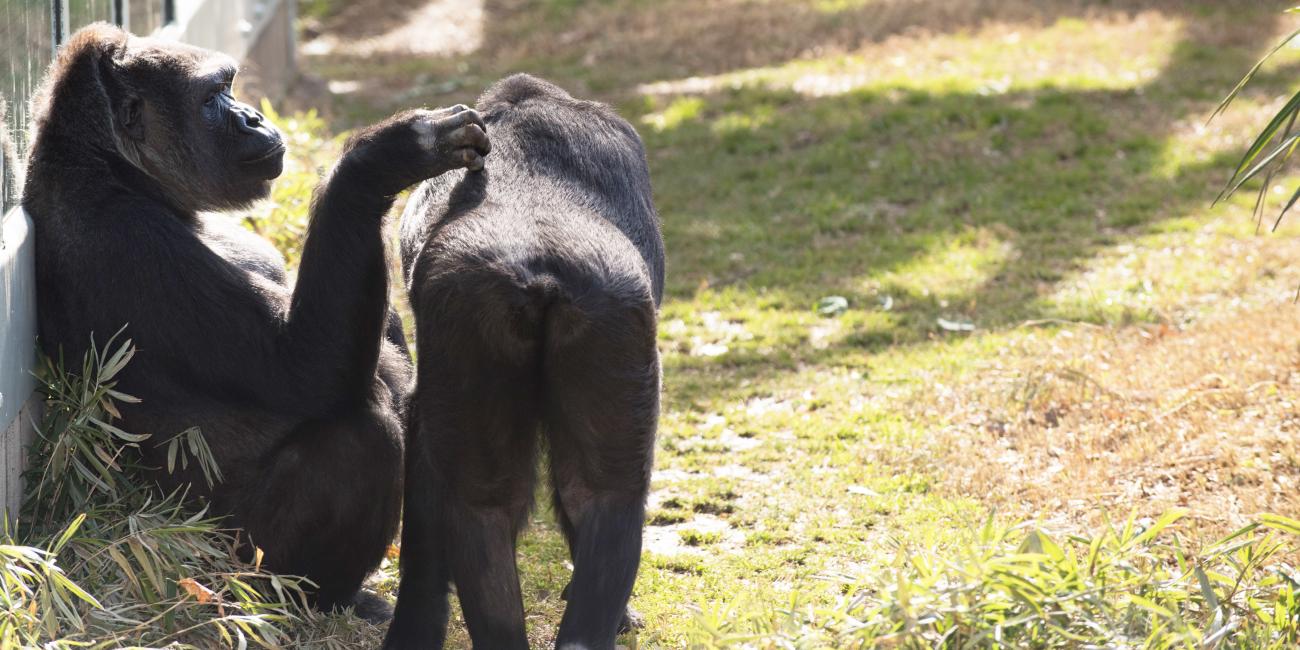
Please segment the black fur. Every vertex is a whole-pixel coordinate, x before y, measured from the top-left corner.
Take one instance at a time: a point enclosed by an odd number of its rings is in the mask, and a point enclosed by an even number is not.
[[[165,441],[189,427],[199,427],[217,459],[225,480],[210,490],[195,473],[171,475],[160,469],[153,476],[167,491],[188,483],[264,554],[268,569],[306,576],[319,585],[315,598],[322,608],[351,603],[363,578],[378,564],[397,529],[401,491],[402,436],[397,403],[410,378],[409,358],[390,329],[382,222],[395,194],[411,184],[466,164],[479,166],[488,146],[476,113],[463,108],[405,113],[364,131],[345,146],[341,160],[317,190],[296,284],[289,286],[281,257],[267,242],[203,210],[238,205],[263,196],[280,170],[283,152],[280,136],[256,111],[229,96],[233,62],[222,55],[183,45],[133,37],[100,23],[81,30],[63,47],[39,94],[23,204],[35,222],[40,341],[45,353],[75,360],[125,326],[139,352],[120,377],[119,389],[144,401],[122,405],[123,427]],[[163,468],[162,447],[144,449],[144,460]]]
[[[547,447],[556,508],[575,566],[556,647],[611,649],[636,577],[658,414],[660,378],[655,329],[664,272],[663,248],[642,143],[633,128],[605,105],[577,100],[545,81],[519,74],[495,84],[478,102],[495,148],[483,174],[449,174],[425,183],[411,198],[402,223],[403,262],[417,323],[417,385],[409,404],[407,477],[400,594],[386,644],[390,648],[441,647],[444,641],[449,583],[454,582],[475,647],[483,649],[528,648],[515,561],[515,543],[532,503],[539,446]]]

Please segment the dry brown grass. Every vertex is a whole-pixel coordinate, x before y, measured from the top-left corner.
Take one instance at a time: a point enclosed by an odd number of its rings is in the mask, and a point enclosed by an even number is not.
[[[1009,514],[1044,518],[1071,530],[1097,524],[1102,512],[1125,516],[1131,507],[1146,515],[1174,507],[1189,508],[1201,534],[1213,536],[1245,524],[1259,512],[1300,512],[1300,412],[1300,347],[1296,335],[1300,314],[1288,295],[1275,292],[1268,298],[1242,301],[1185,328],[1164,324],[1111,329],[1089,326],[1026,334],[1016,355],[977,374],[970,384],[953,386],[925,404],[928,411],[955,413],[935,439],[948,490],[981,499]],[[1290,259],[1300,252],[1300,246],[1288,245]]]

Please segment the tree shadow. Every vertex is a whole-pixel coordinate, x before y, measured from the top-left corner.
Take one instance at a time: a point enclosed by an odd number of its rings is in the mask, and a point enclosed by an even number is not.
[[[1243,28],[1242,16],[1275,16],[1289,4],[1276,0],[1237,6],[1176,0],[965,0],[803,0],[799,1],[679,0],[592,2],[566,0],[358,0],[328,22],[338,37],[359,39],[383,33],[404,23],[429,4],[445,5],[451,11],[482,11],[482,44],[468,54],[441,57],[413,54],[348,54],[344,51],[305,57],[307,67],[333,79],[361,82],[364,92],[335,98],[341,109],[336,126],[351,128],[417,101],[432,105],[471,101],[490,82],[517,70],[542,74],[577,94],[609,101],[629,100],[641,84],[669,79],[717,74],[847,53],[894,38],[969,33],[992,24],[1012,24],[1037,29],[1061,20],[1100,21],[1125,20],[1149,11],[1236,31]]]
[[[1126,19],[1149,10],[1199,21],[1232,18],[1231,8],[1181,0],[1133,0],[1094,2],[1077,0],[815,0],[799,2],[707,2],[702,5],[698,0],[662,0],[650,3],[586,3],[570,0],[527,2],[516,0],[485,0],[486,36],[483,47],[474,57],[486,57],[489,67],[536,58],[561,68],[570,66],[588,69],[592,89],[579,87],[579,91],[603,93],[667,78],[697,76],[776,65],[803,58],[813,58],[849,52],[899,36],[927,36],[973,32],[987,25],[999,23],[1021,24],[1030,28],[1048,26],[1066,17],[1088,21]],[[1267,10],[1275,15],[1289,5],[1282,1],[1235,8],[1238,14]],[[547,20],[536,20],[540,9]]]
[[[777,383],[781,374],[813,366],[848,365],[890,346],[921,344],[948,334],[936,323],[940,317],[974,321],[982,330],[997,330],[1035,319],[1111,320],[1116,314],[1072,312],[1046,298],[1108,249],[1159,230],[1165,222],[1209,203],[1241,153],[1234,149],[1218,151],[1191,163],[1178,160],[1173,141],[1189,122],[1200,122],[1267,44],[1242,37],[1244,33],[1271,34],[1276,18],[1264,14],[1245,21],[1250,29],[1230,34],[1212,19],[1189,20],[1167,66],[1150,82],[1129,89],[1080,91],[1047,87],[999,94],[861,91],[814,99],[786,91],[741,88],[692,96],[703,102],[697,117],[664,132],[646,134],[657,184],[675,188],[660,205],[671,257],[669,299],[698,301],[701,288],[719,296],[736,289],[756,293],[764,308],[806,312],[818,297],[838,292],[858,308],[870,310],[887,294],[892,309],[854,323],[827,347],[795,346],[777,353],[756,354],[763,341],[711,359],[669,355],[667,369],[687,374],[691,389],[666,396],[670,408],[688,409],[700,393],[725,401]],[[957,291],[927,293],[890,279],[951,242],[968,241],[990,236],[1008,249],[973,285]],[[1249,92],[1258,99],[1288,92],[1300,66],[1288,63],[1260,76]],[[761,128],[731,132],[717,129],[743,105],[751,115],[771,108]],[[1122,313],[1120,319],[1158,319],[1158,313]]]
[[[1268,46],[1286,3],[1223,4],[1153,0],[1094,3],[1070,0],[1030,1],[734,2],[577,3],[570,0],[486,0],[483,46],[471,55],[450,57],[321,57],[312,64],[327,72],[377,80],[381,92],[343,99],[342,127],[373,119],[402,106],[468,101],[495,78],[520,69],[541,74],[580,94],[617,102],[629,119],[642,120],[676,100],[694,101],[693,115],[662,131],[642,126],[651,165],[657,196],[670,256],[669,301],[735,290],[759,294],[764,308],[806,311],[822,294],[842,293],[858,308],[889,295],[891,311],[857,323],[825,349],[800,346],[764,356],[741,350],[709,360],[670,354],[668,369],[726,370],[682,377],[719,396],[743,390],[741,381],[943,336],[935,320],[941,316],[968,319],[988,330],[1063,314],[1044,297],[1097,256],[1209,201],[1238,153],[1224,150],[1192,164],[1170,164],[1171,142],[1190,121],[1200,121]],[[1124,21],[1147,11],[1180,21],[1177,45],[1154,79],[1120,88],[1038,87],[986,92],[871,87],[821,97],[751,85],[671,92],[651,102],[638,93],[642,84],[779,65],[919,34],[961,34],[995,22],[1047,27],[1063,20]],[[989,262],[980,280],[957,291],[928,292],[891,279],[950,244],[981,237],[994,239],[1005,253]],[[1286,90],[1298,67],[1289,64],[1264,75],[1248,90],[1257,97]]]

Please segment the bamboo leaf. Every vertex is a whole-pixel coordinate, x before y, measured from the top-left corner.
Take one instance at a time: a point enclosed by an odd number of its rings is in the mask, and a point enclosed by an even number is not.
[[[1298,520],[1281,515],[1269,513],[1262,513],[1258,518],[1261,524],[1269,528],[1287,533],[1293,535],[1300,535],[1300,520]]]

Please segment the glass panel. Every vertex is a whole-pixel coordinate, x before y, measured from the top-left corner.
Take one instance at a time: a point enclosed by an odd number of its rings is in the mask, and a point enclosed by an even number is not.
[[[129,0],[129,27],[132,32],[138,35],[148,35],[164,25],[164,17],[163,0]]]
[[[75,32],[79,28],[96,21],[113,22],[113,0],[69,0],[68,4],[69,18],[69,33]]]
[[[20,153],[26,145],[26,126],[28,122],[28,101],[52,57],[52,19],[49,0],[0,0],[0,95],[10,107],[4,128],[16,140]],[[16,197],[5,194],[0,200],[6,210],[16,203]],[[4,170],[8,175],[13,170]]]

